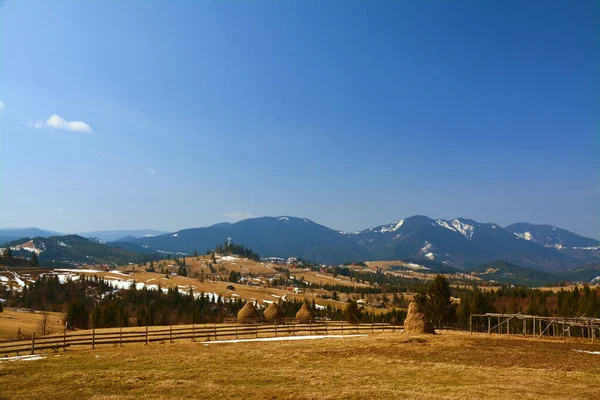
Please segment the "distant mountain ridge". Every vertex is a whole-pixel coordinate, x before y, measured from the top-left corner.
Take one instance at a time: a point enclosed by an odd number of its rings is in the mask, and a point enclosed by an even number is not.
[[[491,261],[502,260],[529,268],[554,271],[577,267],[589,262],[600,260],[600,252],[593,249],[572,251],[543,245],[531,240],[525,240],[517,234],[494,223],[481,223],[467,218],[456,218],[451,220],[433,219],[420,214],[387,224],[351,233],[338,231],[318,224],[308,219],[287,216],[246,219],[232,224],[218,224],[208,227],[194,228],[148,238],[139,238],[131,241],[157,250],[182,252],[205,251],[225,241],[230,235],[235,242],[247,245],[263,256],[300,257],[317,262],[334,264],[348,261],[412,259],[426,259],[464,269],[472,268]],[[586,246],[594,240],[572,234],[569,244],[575,247]]]
[[[168,232],[150,229],[138,229],[136,230],[110,230],[83,232],[71,233],[73,234],[87,238],[96,238],[103,242],[110,242],[126,236],[131,236],[138,238],[148,236],[154,236],[167,233]],[[64,233],[36,228],[0,228],[0,245],[23,238],[28,238],[41,237],[46,238],[56,236],[63,236],[68,235]]]
[[[223,243],[231,236],[234,242],[246,245],[262,256],[298,257],[320,263],[337,264],[349,261],[413,259],[427,260],[465,270],[498,260],[527,268],[549,271],[556,271],[577,268],[587,264],[600,262],[600,241],[583,237],[558,227],[520,223],[512,224],[505,228],[495,223],[482,223],[466,218],[457,218],[449,220],[433,219],[419,214],[387,224],[355,232],[341,232],[316,223],[308,219],[288,216],[251,218],[234,223],[220,223],[205,227],[186,229],[175,232],[142,237],[138,236],[140,231],[114,231],[124,233],[137,233],[133,235],[122,235],[107,244],[121,247],[133,252],[153,255],[159,252],[201,253]]]

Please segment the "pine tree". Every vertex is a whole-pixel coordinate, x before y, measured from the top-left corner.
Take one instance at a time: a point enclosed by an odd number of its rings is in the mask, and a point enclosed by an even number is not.
[[[438,274],[430,286],[428,292],[428,297],[427,301],[432,320],[441,323],[442,321],[447,322],[455,320],[455,308],[451,300],[451,295],[449,281],[443,275]]]
[[[356,301],[349,299],[346,304],[346,307],[344,311],[344,315],[347,321],[351,323],[357,323],[360,319],[360,310]]]

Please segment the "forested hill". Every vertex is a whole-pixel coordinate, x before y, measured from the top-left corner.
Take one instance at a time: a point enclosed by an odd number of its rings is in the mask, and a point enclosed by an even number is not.
[[[121,265],[132,263],[139,263],[160,258],[158,254],[143,254],[123,249],[118,247],[114,247],[75,235],[55,236],[47,238],[37,237],[32,239],[26,238],[8,243],[13,256],[29,259],[35,254],[41,267],[70,266],[81,264],[98,264]]]

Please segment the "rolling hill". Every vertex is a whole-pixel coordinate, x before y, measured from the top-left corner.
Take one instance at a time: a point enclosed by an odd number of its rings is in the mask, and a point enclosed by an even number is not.
[[[8,244],[11,248],[14,256],[29,258],[34,252],[37,254],[40,266],[50,267],[53,266],[70,266],[80,264],[106,264],[121,265],[129,263],[136,263],[159,258],[158,253],[148,254],[143,254],[125,249],[115,246],[111,246],[91,240],[75,235],[67,235],[65,236],[55,236],[46,238],[36,237],[32,239],[26,238],[15,241]],[[129,246],[137,248],[136,244],[129,244]]]

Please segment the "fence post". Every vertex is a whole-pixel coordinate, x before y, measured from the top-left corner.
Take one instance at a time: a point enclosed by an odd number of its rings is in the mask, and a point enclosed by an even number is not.
[[[122,347],[122,325],[120,328],[120,347]]]
[[[66,335],[67,331],[65,326],[64,332],[63,343],[63,351],[66,351]]]
[[[488,316],[488,334],[491,335],[491,317]]]
[[[275,317],[275,334],[276,338],[278,336],[277,333],[277,317]]]
[[[344,333],[344,322],[342,318],[341,322],[341,326],[342,336]]]
[[[325,320],[325,325],[326,335],[328,335],[328,320]]]
[[[392,328],[394,334],[395,331],[395,317],[393,317],[392,322]]]
[[[236,339],[238,339],[238,324],[236,319],[235,325],[235,329]]]
[[[372,333],[374,333],[374,317],[372,314]]]
[[[312,319],[309,319],[309,332],[311,336],[312,334]]]
[[[218,340],[217,335],[217,330],[216,321],[215,319],[214,326],[214,333],[215,341]]]
[[[31,349],[31,353],[33,356],[35,349],[35,332],[33,332],[32,335]]]
[[[195,341],[195,325],[193,322],[192,327],[192,341]]]
[[[258,324],[259,323],[255,322],[255,338],[259,337],[258,336]]]
[[[170,332],[169,330],[170,334],[170,343],[174,342],[173,341],[172,336],[172,325],[170,325]]]
[[[469,322],[470,335],[471,333],[472,335],[472,315],[470,315]]]
[[[150,344],[149,343],[148,332],[148,325],[146,325],[145,329],[146,345]]]
[[[92,333],[92,349],[95,349],[95,328],[93,328]]]

